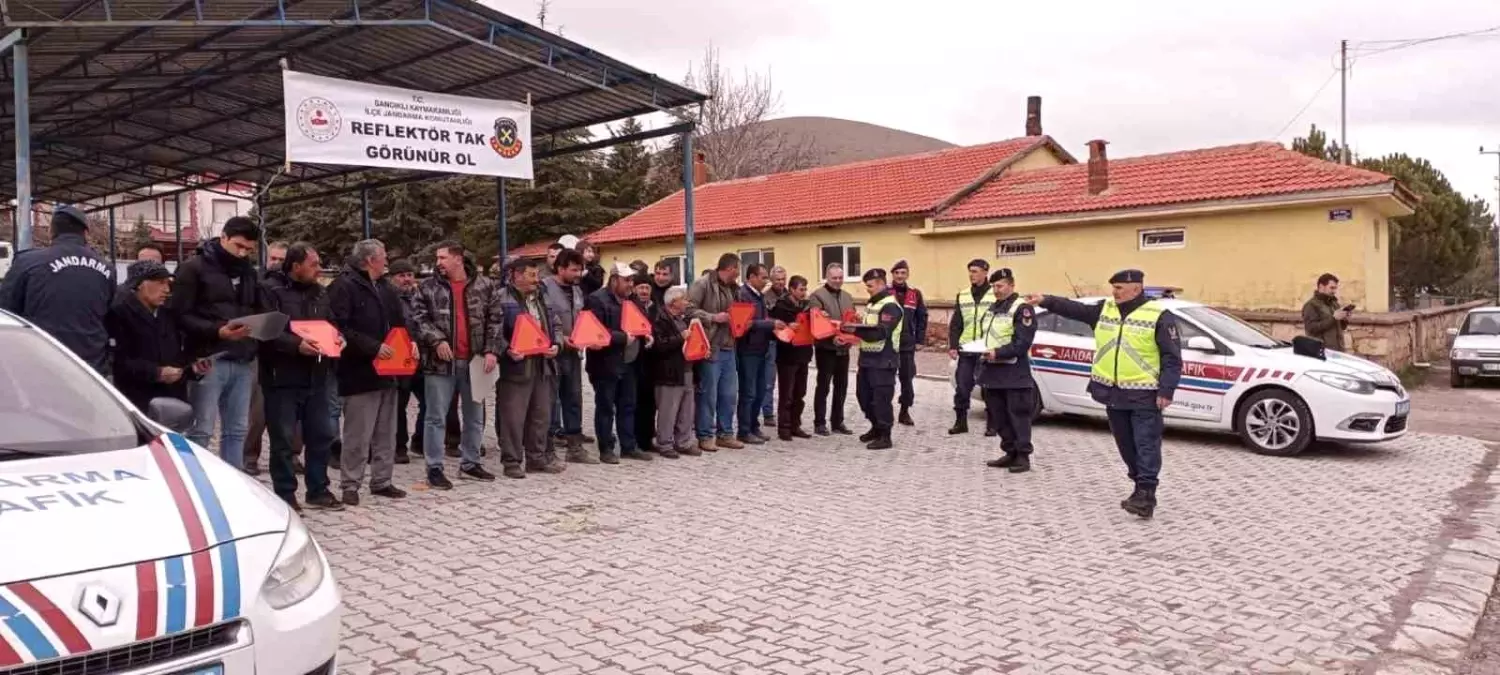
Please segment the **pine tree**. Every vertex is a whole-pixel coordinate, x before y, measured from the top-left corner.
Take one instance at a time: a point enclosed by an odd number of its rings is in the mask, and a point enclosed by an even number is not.
[[[564,234],[582,235],[614,222],[616,211],[605,205],[608,194],[598,187],[596,176],[604,169],[598,152],[589,151],[556,156],[535,163],[535,180],[528,185],[522,181],[506,181],[508,208],[509,245],[514,247],[533,242],[554,239]],[[591,136],[585,131],[558,134],[558,147],[585,142]],[[492,210],[488,230],[494,232]],[[481,228],[476,223],[468,222],[465,227]]]
[[[132,228],[129,249],[132,255],[138,257],[140,250],[144,247],[154,243],[151,227],[143,216],[138,216],[136,220],[132,223]]]
[[[603,204],[616,212],[616,219],[628,215],[652,202],[647,184],[652,167],[651,149],[642,141],[629,141],[613,146],[605,159],[604,168],[599,175],[599,190],[603,196]],[[642,132],[642,125],[634,118],[629,118],[611,132],[614,138],[626,137]]]

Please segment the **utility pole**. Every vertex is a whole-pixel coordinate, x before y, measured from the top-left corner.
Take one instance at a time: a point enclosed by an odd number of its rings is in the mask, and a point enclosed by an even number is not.
[[[1341,42],[1340,51],[1340,78],[1341,82],[1340,97],[1340,164],[1348,165],[1350,161],[1347,133],[1347,98],[1348,40],[1344,38]]]
[[[1496,262],[1497,284],[1500,284],[1500,200],[1497,201],[1492,211],[1492,225],[1494,230],[1493,235],[1495,237],[1497,245],[1496,254]],[[1497,158],[1497,168],[1500,168],[1500,149],[1492,150],[1486,150],[1482,145],[1480,148],[1480,154],[1485,155],[1495,155]],[[1497,172],[1497,181],[1500,181],[1500,172]],[[1500,191],[1497,191],[1497,196],[1500,196]]]

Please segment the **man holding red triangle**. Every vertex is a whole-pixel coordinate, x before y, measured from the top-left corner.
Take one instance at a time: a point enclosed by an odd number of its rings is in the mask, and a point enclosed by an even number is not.
[[[540,285],[537,260],[520,259],[503,271],[508,280],[507,285],[498,290],[501,328],[497,348],[500,353],[500,377],[497,385],[496,426],[504,477],[516,479],[525,478],[528,472],[562,473],[566,466],[557,457],[548,429],[556,387],[557,370],[555,361],[564,337],[559,328],[559,321],[538,292]],[[537,354],[527,342],[546,344],[545,350]]]

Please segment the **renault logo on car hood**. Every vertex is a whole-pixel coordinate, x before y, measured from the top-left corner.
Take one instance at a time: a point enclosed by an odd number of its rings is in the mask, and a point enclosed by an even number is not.
[[[122,602],[119,597],[105,587],[98,585],[89,585],[80,590],[76,607],[81,613],[100,627],[108,627],[114,625],[118,620],[120,615]]]

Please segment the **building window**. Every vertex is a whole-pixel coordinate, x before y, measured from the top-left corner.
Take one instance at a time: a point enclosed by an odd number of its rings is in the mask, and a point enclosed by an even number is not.
[[[758,250],[744,250],[737,252],[741,260],[742,267],[747,269],[751,264],[759,264],[765,266],[768,270],[775,266],[775,255],[773,249],[760,249]]]
[[[686,266],[686,258],[682,255],[669,255],[662,258],[660,262],[665,262],[672,272],[672,285],[680,285],[685,282],[683,272]],[[653,265],[653,273],[655,269],[655,265]]]
[[[238,202],[235,200],[221,199],[214,199],[211,204],[212,212],[212,224],[216,226],[221,226],[229,219],[238,215]]]
[[[1036,243],[1034,238],[1024,238],[1022,239],[1007,239],[997,240],[997,257],[1003,258],[1008,257],[1018,257],[1035,255],[1036,251]]]
[[[119,215],[124,221],[134,225],[137,221],[142,220],[153,222],[158,220],[158,215],[156,201],[148,200],[125,205],[119,208]]]
[[[819,246],[819,272],[826,275],[826,271],[829,265],[836,263],[843,267],[846,278],[858,278],[862,275],[861,260],[861,248],[859,244],[830,244]]]
[[[1139,230],[1139,248],[1143,250],[1154,249],[1177,249],[1184,248],[1186,244],[1185,228],[1172,228],[1170,229]]]

